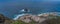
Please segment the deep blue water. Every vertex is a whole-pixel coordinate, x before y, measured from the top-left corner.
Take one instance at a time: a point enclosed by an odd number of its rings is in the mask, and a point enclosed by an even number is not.
[[[4,14],[6,17],[10,18],[14,18],[14,15],[21,13],[19,11],[24,8],[26,8],[30,9],[32,15],[33,14],[38,14],[48,12],[60,12],[60,2],[58,1],[44,1],[34,0],[30,1],[32,0],[20,0],[22,1],[17,0],[13,1],[15,0],[12,0],[8,1],[10,0],[5,1],[1,0],[3,1],[0,1],[0,13]]]

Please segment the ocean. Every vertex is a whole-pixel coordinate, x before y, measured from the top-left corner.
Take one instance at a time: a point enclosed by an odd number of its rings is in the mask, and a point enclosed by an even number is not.
[[[29,1],[25,0],[27,1],[20,1],[22,2],[18,1],[20,2],[16,1],[18,2],[13,1],[11,2],[12,1],[8,2],[4,2],[0,4],[0,13],[4,15],[5,15],[5,17],[11,18],[15,18],[17,16],[14,16],[20,14],[20,10],[25,9],[23,8],[28,8],[30,10],[30,14],[35,14],[36,15],[37,14],[49,12],[60,12],[60,1],[54,1],[50,2],[52,1],[46,2],[48,1],[43,2],[39,1]]]

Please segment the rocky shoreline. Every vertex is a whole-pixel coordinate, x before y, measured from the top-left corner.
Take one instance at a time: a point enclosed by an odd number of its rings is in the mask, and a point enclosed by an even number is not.
[[[2,20],[4,20],[4,22],[0,23],[0,24],[24,24],[25,23],[25,24],[50,24],[50,23],[52,21],[52,22],[55,22],[55,23],[52,23],[55,24],[56,23],[56,19],[55,19],[57,16],[59,19],[60,17],[59,17],[55,14],[55,15],[54,14],[50,14],[50,15],[49,14],[43,14],[43,15],[32,15],[32,14],[26,14],[18,18],[17,20],[13,20],[6,17],[5,17],[2,15],[0,14],[0,18],[2,18]],[[53,19],[52,18],[53,18]],[[1,20],[1,19],[0,19]]]

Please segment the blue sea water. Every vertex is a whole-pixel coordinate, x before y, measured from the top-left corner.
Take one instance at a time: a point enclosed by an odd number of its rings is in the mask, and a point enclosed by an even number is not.
[[[60,1],[44,1],[32,0],[34,1],[24,0],[19,1],[17,0],[15,1],[13,0],[9,1],[1,1],[0,8],[0,13],[4,14],[6,16],[4,17],[12,18],[17,17],[13,15],[17,15],[21,13],[19,11],[25,8],[28,8],[31,12],[31,14],[38,14],[48,12],[60,12]]]

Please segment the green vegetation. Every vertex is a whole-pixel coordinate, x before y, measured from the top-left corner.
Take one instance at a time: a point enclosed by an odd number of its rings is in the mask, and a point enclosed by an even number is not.
[[[20,21],[22,20],[18,20],[12,23],[13,24],[27,24],[27,23]]]
[[[13,24],[35,24],[35,21],[33,21],[29,23],[22,22],[21,20],[18,20],[12,23]]]
[[[48,20],[50,21],[47,23],[52,24],[60,24],[60,16],[48,16],[52,18]]]

